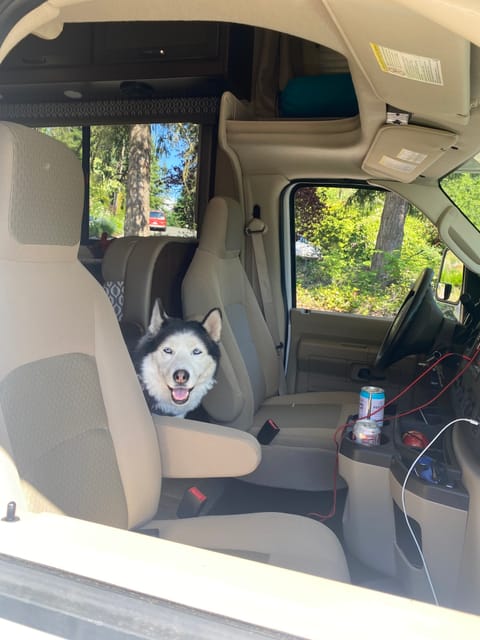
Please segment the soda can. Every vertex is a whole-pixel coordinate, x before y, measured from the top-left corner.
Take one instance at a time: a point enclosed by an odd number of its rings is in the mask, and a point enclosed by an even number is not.
[[[362,419],[366,418],[374,420],[381,426],[383,426],[385,398],[385,393],[382,388],[373,386],[364,386],[360,392],[360,397],[358,417]]]
[[[356,422],[353,427],[352,436],[352,440],[361,445],[366,446],[376,446],[380,444],[381,440],[381,428],[375,420],[363,419]]]

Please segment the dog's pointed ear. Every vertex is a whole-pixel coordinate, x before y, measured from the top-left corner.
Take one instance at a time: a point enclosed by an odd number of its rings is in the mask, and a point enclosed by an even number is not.
[[[150,323],[148,327],[148,332],[153,335],[157,333],[160,329],[163,323],[168,317],[161,303],[160,299],[157,298],[154,303],[151,316]]]
[[[220,342],[221,333],[222,325],[222,314],[219,308],[212,308],[207,314],[203,320],[202,323],[203,326],[212,339],[216,342]]]

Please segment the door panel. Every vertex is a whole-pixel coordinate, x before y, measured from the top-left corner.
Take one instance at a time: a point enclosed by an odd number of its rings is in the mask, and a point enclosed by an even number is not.
[[[287,373],[288,387],[290,391],[301,392],[310,391],[343,390],[359,391],[362,385],[373,383],[383,386],[386,378],[382,375],[375,379],[370,378],[378,349],[391,323],[391,319],[299,309],[291,309],[291,335]],[[414,358],[406,358],[388,369],[388,387],[395,387],[413,376],[416,362]]]

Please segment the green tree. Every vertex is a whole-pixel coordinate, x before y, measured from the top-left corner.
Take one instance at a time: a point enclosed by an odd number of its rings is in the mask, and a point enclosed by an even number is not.
[[[173,210],[174,223],[178,226],[194,229],[196,228],[196,207],[198,158],[199,132],[198,125],[191,123],[174,123],[165,127],[165,142],[168,146],[174,159],[174,163],[167,171],[165,181],[168,188],[178,193]]]
[[[90,180],[91,202],[101,202],[106,211],[114,216],[123,211],[125,202],[125,184],[128,168],[128,149],[130,127],[123,125],[97,126],[91,127],[90,159]]]
[[[460,209],[471,221],[480,230],[480,209],[478,205],[480,201],[480,174],[476,171],[469,172],[464,170],[452,173],[441,181],[441,185],[447,194]]]
[[[295,207],[296,215],[295,228],[297,236],[300,236],[311,242],[315,242],[316,237],[316,229],[319,219],[326,208],[322,192],[316,186],[305,186],[295,191]]]
[[[124,230],[125,235],[149,235],[150,188],[150,174],[152,143],[150,124],[134,124],[130,129],[128,163],[126,203],[126,208]]]
[[[301,306],[319,309],[374,315],[391,315],[396,312],[410,286],[421,270],[427,266],[435,267],[439,264],[442,250],[436,228],[412,206],[402,222],[403,238],[396,250],[381,251],[384,258],[382,266],[384,278],[378,277],[377,271],[372,269],[372,259],[382,245],[378,238],[382,220],[385,221],[385,202],[389,197],[387,193],[377,190],[359,190],[349,187],[304,187],[297,191],[295,198],[295,231],[301,230],[306,239],[321,247],[323,260],[297,259],[297,303]],[[398,207],[393,206],[394,215],[398,215]],[[307,189],[307,193],[298,197],[303,189]]]
[[[385,287],[392,284],[394,280],[391,272],[387,269],[388,263],[388,258],[396,253],[400,254],[403,242],[405,221],[410,207],[408,201],[392,191],[386,194],[374,251],[371,261],[371,269],[379,278]]]
[[[43,127],[38,130],[48,135],[65,144],[74,152],[77,157],[81,160],[82,156],[82,127],[78,126],[67,126],[63,127]]]

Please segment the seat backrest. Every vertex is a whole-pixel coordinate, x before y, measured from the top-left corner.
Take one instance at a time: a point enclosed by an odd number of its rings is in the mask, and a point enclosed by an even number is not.
[[[101,286],[79,262],[77,256],[80,236],[84,182],[80,163],[69,149],[55,140],[21,125],[0,122],[0,154],[3,162],[0,180],[0,351],[0,500],[15,500],[24,508],[35,511],[50,510],[119,527],[132,528],[152,518],[157,509],[161,486],[161,465],[155,429],[111,304]]]
[[[133,249],[139,238],[135,236],[126,236],[114,239],[108,246],[102,261],[102,272],[103,286],[109,298],[119,322],[122,322],[124,316],[125,296],[125,285],[128,261]]]
[[[207,205],[198,247],[183,282],[182,293],[184,313],[186,318],[202,317],[211,307],[219,307],[223,315],[221,348],[222,352],[216,385],[204,400],[204,407],[215,421],[228,425],[246,429],[252,425],[253,415],[265,399],[278,394],[278,360],[273,340],[255,295],[240,260],[240,252],[243,242],[245,220],[239,203],[231,198],[215,197]]]
[[[197,246],[196,239],[191,238],[159,237],[150,237],[129,237],[119,238],[112,242],[105,255],[102,268],[104,279],[104,287],[114,308],[129,351],[133,351],[140,337],[144,335],[149,324],[155,299],[160,299],[167,314],[173,317],[183,317],[181,298],[181,283]]]

